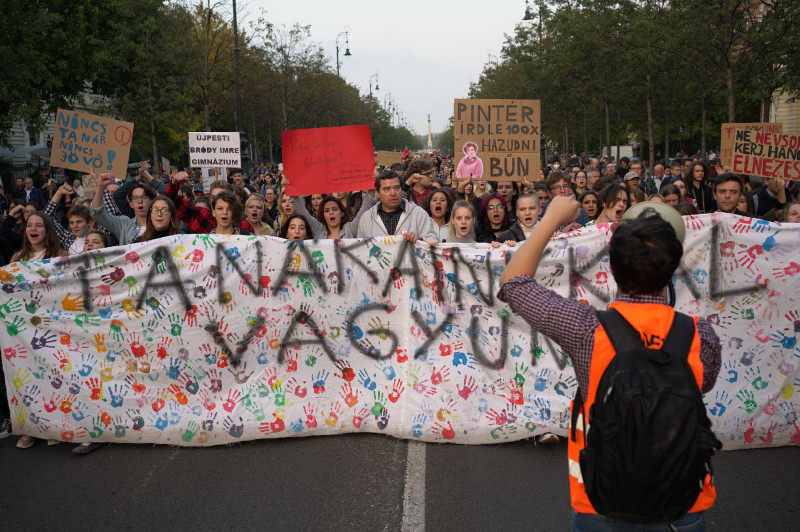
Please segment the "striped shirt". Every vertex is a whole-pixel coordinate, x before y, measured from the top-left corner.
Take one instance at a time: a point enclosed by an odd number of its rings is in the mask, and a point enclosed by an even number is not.
[[[593,352],[595,331],[600,326],[595,308],[575,300],[564,297],[538,284],[534,278],[529,276],[517,276],[502,285],[497,297],[506,303],[538,332],[549,337],[560,346],[564,353],[572,360],[579,386],[585,399],[589,387],[589,378],[591,358]],[[703,379],[702,392],[706,393],[714,387],[721,365],[721,346],[718,338],[711,325],[704,317],[697,321],[697,328],[701,344],[700,359],[703,364]],[[666,304],[662,296],[635,296],[619,293],[616,300],[628,303],[653,303]]]

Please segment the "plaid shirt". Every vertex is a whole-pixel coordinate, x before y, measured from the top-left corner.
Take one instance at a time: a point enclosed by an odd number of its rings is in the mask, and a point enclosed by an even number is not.
[[[166,186],[166,194],[175,204],[178,218],[185,223],[191,233],[196,233],[203,234],[210,233],[216,226],[216,221],[210,211],[206,209],[200,209],[184,198],[179,197],[180,186],[171,182]]]
[[[600,326],[595,308],[575,300],[564,297],[538,284],[534,278],[529,276],[517,276],[502,285],[498,294],[499,299],[509,304],[512,310],[525,319],[536,331],[549,337],[559,345],[572,361],[581,391],[584,398],[589,389],[590,364],[594,346],[595,330]],[[706,393],[714,386],[721,366],[721,346],[718,337],[709,322],[702,318],[696,323],[701,345],[700,358],[703,365],[703,379],[702,392]],[[628,303],[665,303],[664,298],[660,296],[631,296],[620,292],[615,300]]]

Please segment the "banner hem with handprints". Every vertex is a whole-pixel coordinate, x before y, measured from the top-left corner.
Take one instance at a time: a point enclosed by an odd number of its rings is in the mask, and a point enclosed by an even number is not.
[[[513,248],[494,249],[485,245],[412,245],[395,238],[294,243],[270,237],[227,237],[211,235],[177,235],[166,239],[85,253],[75,257],[13,264],[0,269],[0,344],[14,432],[69,441],[215,445],[263,438],[372,432],[425,441],[479,444],[518,440],[548,431],[566,436],[569,403],[578,386],[572,368],[557,345],[533,330],[496,298],[498,279]],[[709,319],[723,343],[723,364],[715,388],[704,396],[713,426],[727,449],[799,444],[800,330],[800,226],[716,214],[688,217],[684,260],[676,276],[677,310]],[[560,294],[603,308],[616,296],[606,250],[612,226],[601,224],[552,240],[535,278]]]

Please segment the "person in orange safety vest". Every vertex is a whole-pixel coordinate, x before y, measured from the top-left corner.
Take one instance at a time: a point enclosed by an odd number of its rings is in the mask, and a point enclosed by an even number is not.
[[[576,219],[580,206],[573,197],[555,197],[534,232],[516,252],[501,276],[498,297],[530,324],[534,330],[553,339],[571,359],[584,405],[578,422],[571,428],[568,452],[571,503],[573,511],[573,530],[652,530],[680,529],[696,531],[705,529],[704,511],[713,505],[716,493],[710,474],[706,476],[702,489],[691,509],[680,519],[670,522],[643,525],[599,515],[590,502],[584,487],[579,460],[580,451],[585,447],[583,428],[589,426],[588,412],[603,373],[615,354],[608,336],[600,324],[594,307],[562,296],[538,283],[534,278],[542,253],[556,230]],[[685,228],[679,215],[673,220],[663,204],[656,205],[640,216],[616,226],[609,245],[610,268],[618,288],[616,300],[608,307],[618,311],[633,327],[648,346],[660,347],[672,324],[676,311],[666,303],[667,290],[682,257]],[[721,366],[721,348],[719,340],[710,323],[705,318],[694,318],[695,332],[688,357],[689,368],[700,391],[705,394],[713,388]],[[645,201],[638,210],[645,211],[648,205]]]

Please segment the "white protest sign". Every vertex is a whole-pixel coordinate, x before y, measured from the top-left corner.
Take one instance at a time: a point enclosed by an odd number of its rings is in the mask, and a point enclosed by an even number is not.
[[[188,132],[189,144],[189,166],[194,168],[219,167],[241,167],[240,136],[238,132]]]
[[[227,168],[218,168],[210,167],[201,169],[202,175],[203,190],[206,193],[210,192],[210,188],[213,183],[218,180],[227,181]]]

